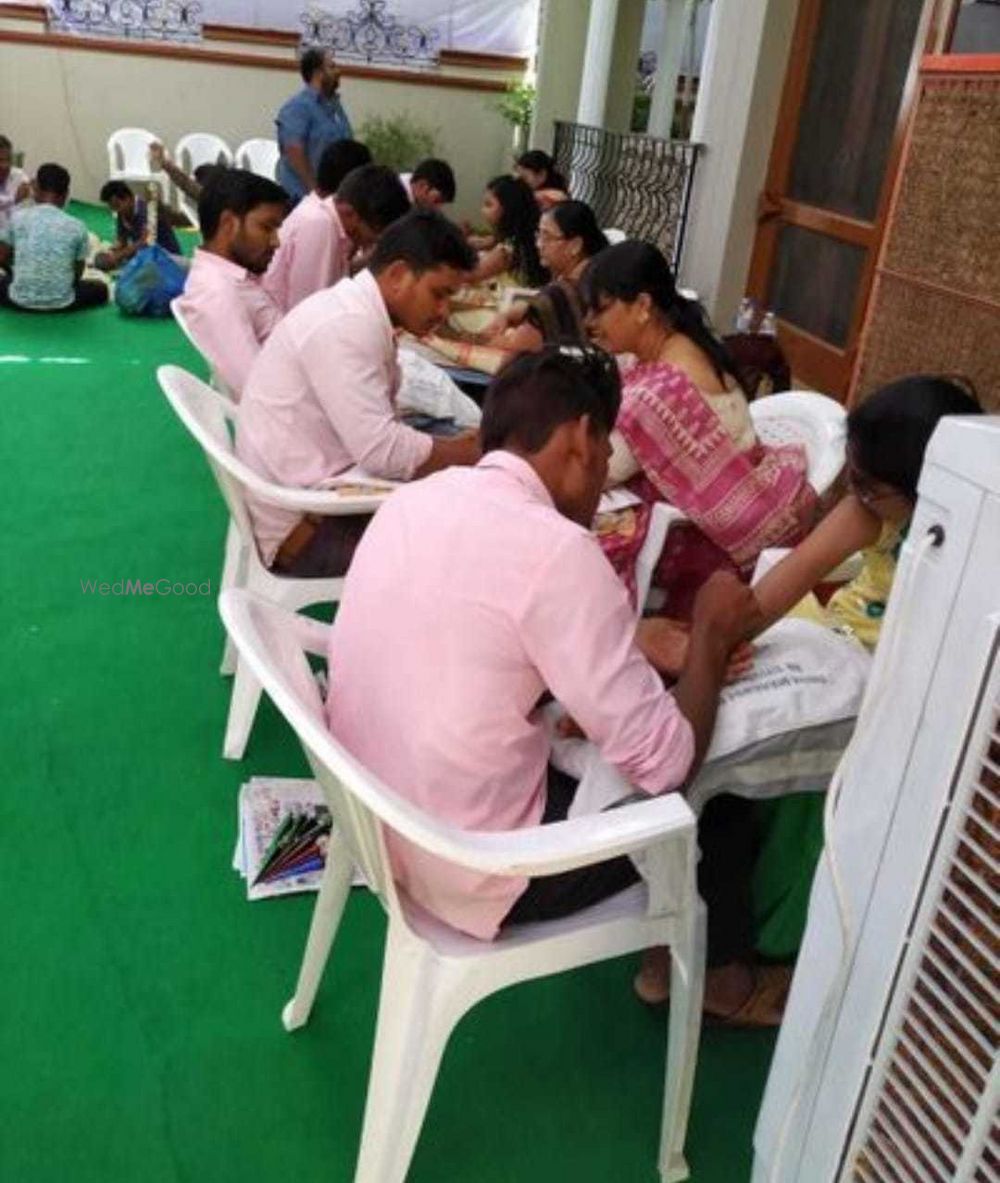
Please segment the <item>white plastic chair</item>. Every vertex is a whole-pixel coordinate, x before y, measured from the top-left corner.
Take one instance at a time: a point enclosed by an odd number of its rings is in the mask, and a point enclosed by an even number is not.
[[[180,306],[180,297],[176,297],[170,301],[170,308],[174,319],[191,345],[196,349],[210,370],[210,382],[213,389],[235,405],[238,401],[238,395],[228,386],[215,367],[210,359],[201,348],[188,323]]]
[[[343,495],[334,490],[321,491],[279,486],[263,479],[235,456],[229,425],[235,420],[236,406],[191,374],[177,366],[162,366],[156,371],[159,384],[178,417],[202,448],[231,515],[221,587],[245,587],[294,611],[320,603],[336,602],[342,594],[344,578],[297,578],[273,574],[262,562],[255,541],[246,500],[247,493],[263,502],[303,514],[311,512],[327,516],[373,514],[389,494]],[[237,660],[223,749],[225,758],[242,759],[262,689],[244,662]],[[223,673],[232,670],[233,656],[228,647],[223,659]]]
[[[152,143],[159,141],[159,137],[142,128],[122,128],[113,132],[107,142],[109,165],[109,179],[149,183],[156,183],[159,187],[161,199],[166,194],[168,179],[162,171],[152,172],[149,163],[149,148]]]
[[[210,360],[202,351],[180,307],[179,296],[170,301],[170,308],[174,319],[191,345],[198,351],[209,370],[211,387],[223,398],[233,405],[235,414],[236,395],[227,385]],[[246,561],[243,555],[244,541],[234,521],[230,518],[226,537],[221,589],[234,585],[238,573]],[[236,658],[235,651],[227,635],[220,667],[221,675],[228,676],[236,673]]]
[[[284,1027],[292,1031],[307,1022],[357,866],[389,915],[374,1051],[355,1183],[401,1183],[405,1179],[444,1049],[455,1024],[476,1002],[512,984],[659,945],[670,945],[672,957],[669,1032],[659,1166],[665,1182],[687,1178],[683,1150],[700,1030],[705,944],[705,910],[695,891],[696,846],[693,815],[681,794],[669,794],[597,815],[511,832],[469,832],[437,820],[386,788],[335,741],[326,728],[319,693],[305,653],[326,651],[330,627],[289,613],[235,588],[220,595],[220,613],[240,653],[298,736],[329,805],[335,824],[294,997],[283,1010]],[[544,876],[624,854],[640,856],[644,883],[564,920],[512,927],[493,942],[478,941],[441,923],[396,890],[382,838],[384,825],[436,857],[487,875]],[[463,1177],[475,1177],[475,1166],[467,1164]]]
[[[280,154],[277,142],[271,139],[253,138],[243,142],[236,150],[235,155],[236,167],[247,170],[275,181]]]
[[[212,133],[196,132],[186,134],[177,143],[174,154],[174,161],[187,175],[193,175],[195,169],[205,164],[220,164],[231,166],[233,162],[233,154],[227,143],[220,137]],[[175,190],[175,199],[193,226],[199,227],[197,203],[181,191]]]
[[[830,397],[810,391],[788,391],[768,396],[750,403],[750,414],[758,437],[763,443],[775,446],[792,443],[804,445],[807,456],[807,480],[819,496],[831,487],[843,467],[846,432],[846,413],[842,405]],[[659,501],[652,508],[646,537],[636,561],[637,605],[641,611],[647,600],[655,568],[661,556],[669,529],[675,524],[686,520],[683,511]]]

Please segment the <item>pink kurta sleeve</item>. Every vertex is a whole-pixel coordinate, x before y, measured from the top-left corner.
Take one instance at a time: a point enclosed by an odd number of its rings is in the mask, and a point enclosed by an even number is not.
[[[522,621],[522,640],[548,688],[598,747],[607,761],[617,767],[631,783],[652,794],[679,787],[687,777],[694,755],[694,732],[659,677],[634,644],[635,618],[626,592],[592,537],[582,531],[550,557],[527,592]]]

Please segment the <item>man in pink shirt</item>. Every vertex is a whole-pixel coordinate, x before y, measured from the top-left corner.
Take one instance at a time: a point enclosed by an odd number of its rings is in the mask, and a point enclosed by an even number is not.
[[[321,487],[332,477],[358,465],[372,476],[405,481],[453,464],[472,464],[479,458],[479,443],[474,432],[447,438],[423,434],[397,419],[395,402],[400,380],[396,346],[397,329],[423,336],[447,317],[450,298],[467,279],[475,258],[458,228],[433,211],[415,211],[390,225],[376,244],[368,269],[302,301],[279,324],[261,350],[242,396],[236,432],[236,455],[267,479],[286,486]],[[263,561],[277,571],[302,577],[342,575],[369,517],[305,517],[251,501],[254,529]]]
[[[456,183],[454,173],[447,161],[435,158],[428,158],[419,162],[412,173],[401,174],[400,178],[408,193],[409,198],[415,206],[436,208],[440,210],[442,206],[454,202],[456,195]]]
[[[178,306],[199,350],[238,400],[262,344],[282,316],[282,310],[261,286],[261,280],[278,246],[278,231],[288,210],[288,196],[277,183],[242,169],[224,169],[212,177],[202,192],[198,205],[203,246],[197,249]]]
[[[286,312],[315,292],[331,286],[350,273],[351,256],[357,251],[371,248],[385,227],[409,211],[410,202],[394,171],[359,159],[370,154],[365,146],[351,139],[333,144],[324,151],[317,174],[317,189],[302,199],[283,224],[280,233],[280,245],[263,280],[264,288]]]
[[[521,829],[564,816],[572,794],[548,773],[550,742],[536,712],[543,695],[551,692],[630,783],[651,795],[677,789],[689,779],[707,750],[729,654],[760,616],[751,592],[733,577],[722,574],[705,587],[696,604],[686,662],[670,694],[650,659],[667,669],[671,626],[665,621],[636,623],[628,596],[589,530],[605,480],[621,386],[613,359],[597,350],[552,346],[513,361],[490,386],[482,421],[483,458],[475,468],[448,470],[392,495],[357,548],[337,614],[329,652],[328,724],[334,736],[387,786],[428,812],[463,828],[489,831]],[[507,923],[550,919],[588,906],[636,881],[635,869],[626,857],[542,879],[489,877],[443,862],[389,832],[386,840],[398,883],[412,899],[454,927],[488,941]]]

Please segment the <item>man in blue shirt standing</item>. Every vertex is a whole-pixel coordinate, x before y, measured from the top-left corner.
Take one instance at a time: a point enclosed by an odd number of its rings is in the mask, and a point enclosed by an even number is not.
[[[300,60],[300,69],[305,86],[283,104],[276,117],[277,138],[281,154],[276,179],[296,201],[315,188],[318,162],[328,144],[353,137],[351,124],[338,96],[340,73],[335,64],[333,53],[327,50],[312,48],[305,51]]]

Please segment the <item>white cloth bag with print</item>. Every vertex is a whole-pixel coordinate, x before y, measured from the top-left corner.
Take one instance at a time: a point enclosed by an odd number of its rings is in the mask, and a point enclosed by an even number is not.
[[[786,617],[774,625],[756,641],[754,669],[749,675],[722,689],[714,734],[704,764],[685,794],[696,813],[711,797],[726,792],[758,799],[805,791],[824,791],[850,738],[873,660],[858,642],[814,622]],[[552,764],[580,781],[569,817],[594,813],[637,794],[622,774],[603,760],[596,746],[586,740],[553,737]],[[556,705],[546,710],[551,725],[562,712]]]

